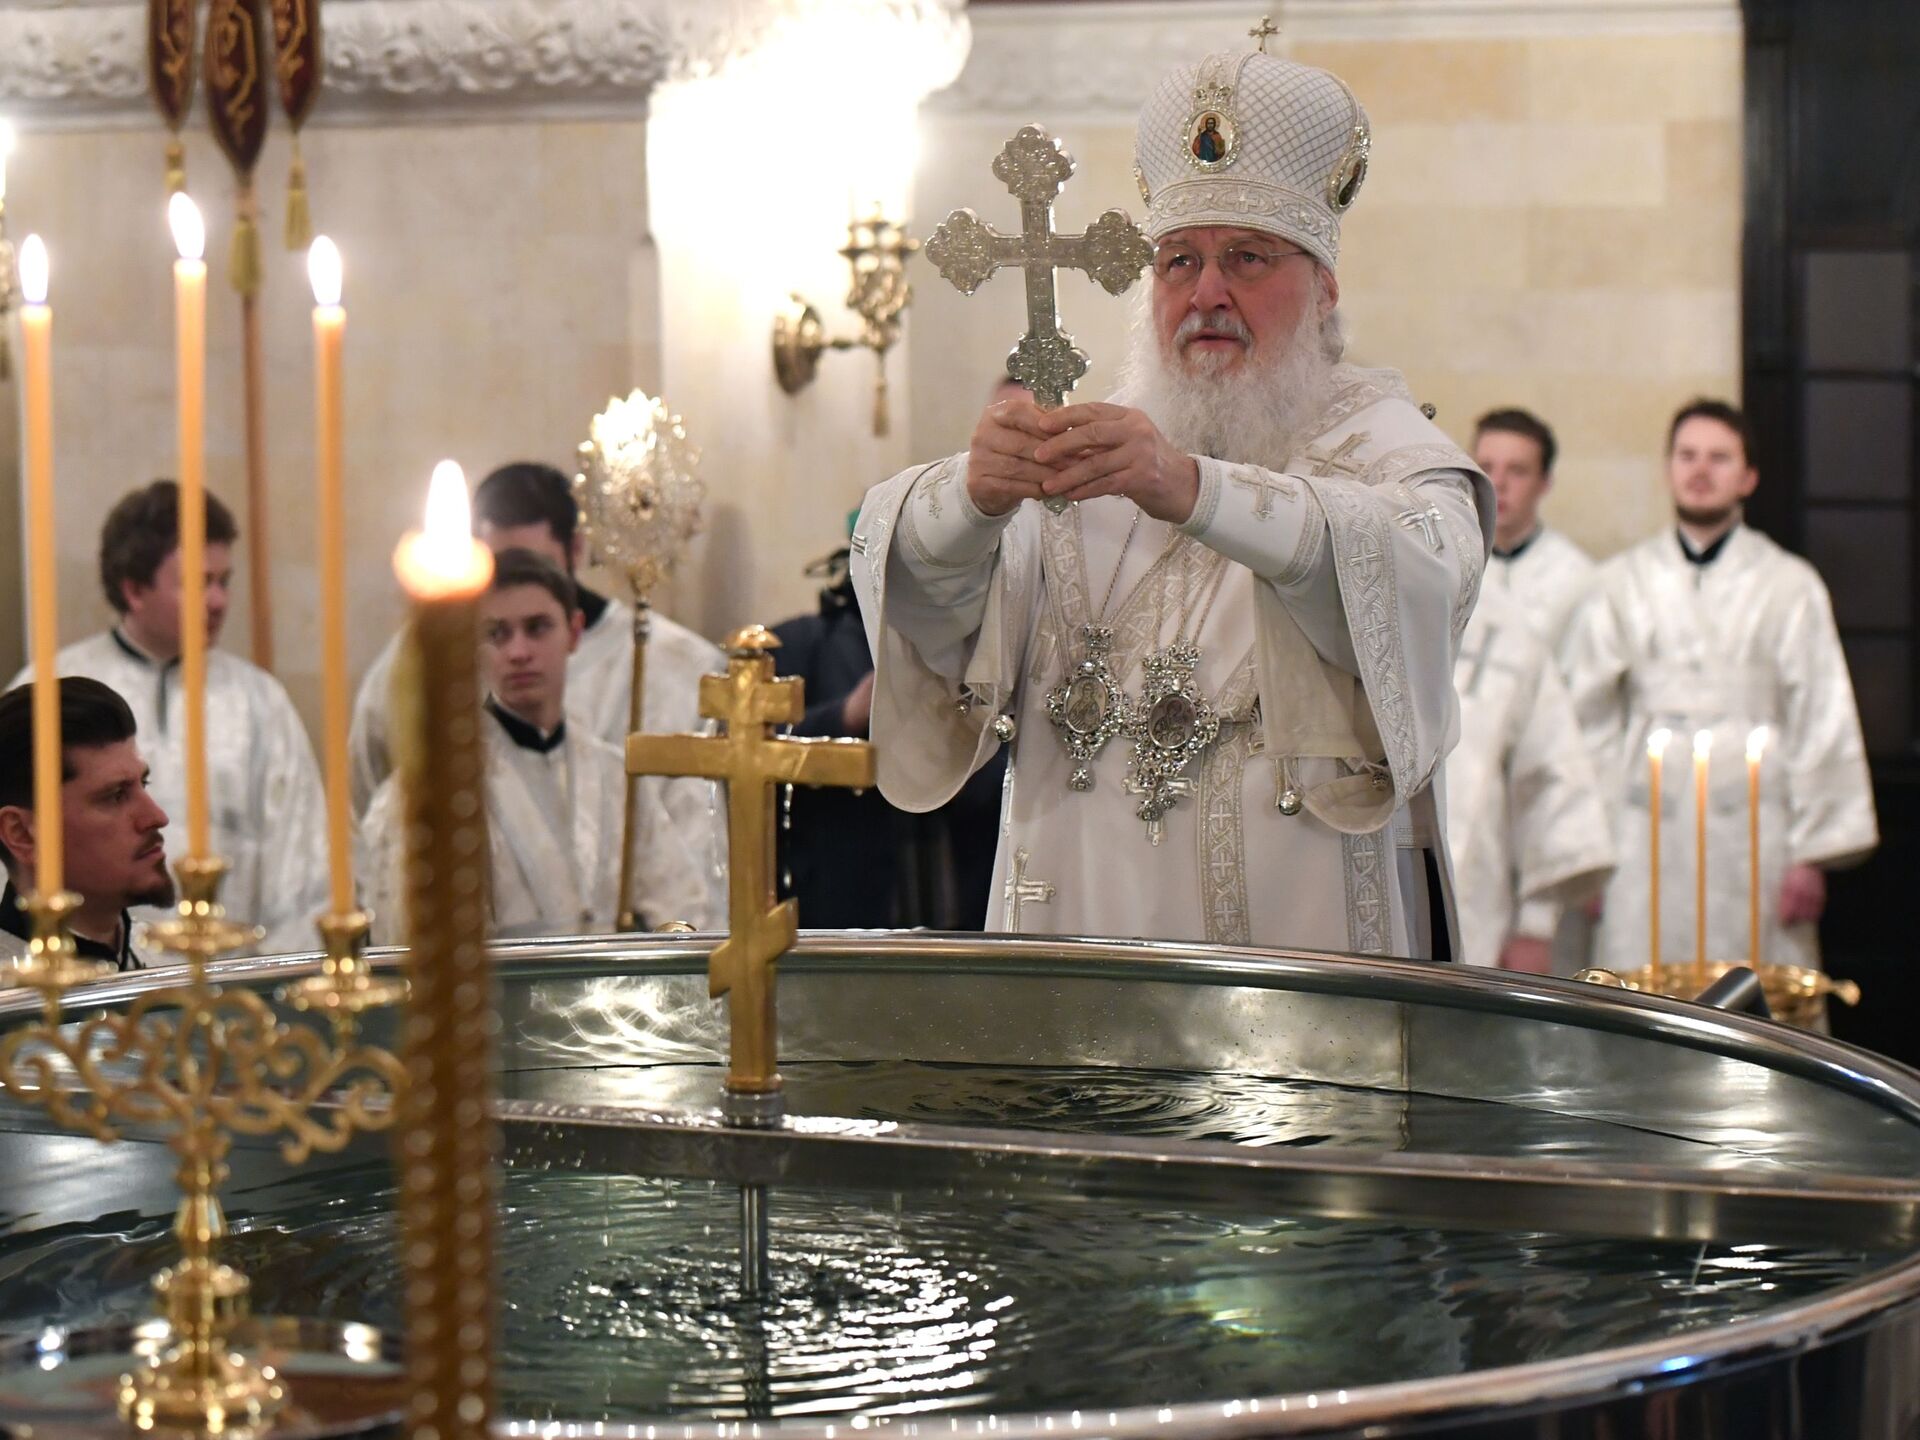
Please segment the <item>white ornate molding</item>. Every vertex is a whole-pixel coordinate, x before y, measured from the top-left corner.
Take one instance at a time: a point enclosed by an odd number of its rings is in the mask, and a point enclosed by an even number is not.
[[[322,10],[327,86],[311,124],[644,114],[647,95],[659,83],[703,78],[779,44],[810,24],[831,23],[842,34],[866,31],[920,73],[915,77],[927,91],[949,83],[965,59],[969,35],[963,0],[329,0]],[[138,123],[149,117],[143,5],[108,0],[0,0],[0,103],[38,128],[96,127]]]
[[[1281,28],[1280,49],[1291,41],[1464,38],[1520,38],[1549,35],[1737,33],[1741,24],[1739,0],[1185,0],[1177,6],[1112,0],[1102,3],[1046,3],[976,4],[970,12],[974,47],[955,85],[929,99],[940,113],[1029,117],[1029,112],[1131,121],[1144,95],[1174,63],[1220,48],[1246,46],[1248,29],[1262,9],[1272,11]]]

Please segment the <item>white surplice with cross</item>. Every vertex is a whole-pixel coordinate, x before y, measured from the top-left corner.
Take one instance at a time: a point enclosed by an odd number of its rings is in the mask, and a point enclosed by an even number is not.
[[[1200,458],[1201,490],[1192,517],[1179,529],[1143,516],[1129,545],[1134,505],[1119,496],[1087,501],[1054,517],[1032,502],[997,520],[982,516],[965,495],[965,455],[908,470],[869,492],[854,534],[854,580],[877,663],[872,723],[882,792],[897,806],[919,812],[942,805],[998,746],[995,720],[1013,719],[990,929],[1251,944],[1409,956],[1433,953],[1424,850],[1445,887],[1449,873],[1438,800],[1441,762],[1457,735],[1452,666],[1484,565],[1494,509],[1489,486],[1470,460],[1416,409],[1396,373],[1341,366],[1312,441],[1263,465]],[[1080,627],[1098,618],[1113,630],[1112,668],[1123,688],[1138,696],[1146,654],[1184,634],[1201,649],[1195,680],[1222,722],[1218,739],[1187,768],[1156,845],[1128,785],[1131,739],[1117,736],[1091,761],[1092,789],[1068,789],[1073,762],[1048,718],[1047,695],[1085,652]]]
[[[1463,961],[1492,967],[1510,935],[1551,939],[1562,903],[1582,903],[1597,892],[1611,872],[1614,855],[1608,811],[1566,688],[1544,640],[1535,632],[1531,618],[1490,585],[1484,586],[1467,628],[1455,675],[1461,711],[1459,743],[1447,760],[1447,830],[1454,865]]]
[[[1691,745],[1698,730],[1713,735],[1708,763],[1707,947],[1709,960],[1746,960],[1751,950],[1749,794],[1745,748],[1752,730],[1765,725],[1770,733],[1760,764],[1761,957],[1764,962],[1819,966],[1817,927],[1778,921],[1782,877],[1789,865],[1838,866],[1861,859],[1879,843],[1874,797],[1850,674],[1825,584],[1811,565],[1742,523],[1708,564],[1689,563],[1673,530],[1665,530],[1602,564],[1564,639],[1562,657],[1579,719],[1611,799],[1621,864],[1607,890],[1594,963],[1619,970],[1646,966],[1651,939],[1649,734],[1664,727],[1673,735],[1662,770],[1661,925],[1663,959],[1692,959],[1697,931],[1696,803]]]

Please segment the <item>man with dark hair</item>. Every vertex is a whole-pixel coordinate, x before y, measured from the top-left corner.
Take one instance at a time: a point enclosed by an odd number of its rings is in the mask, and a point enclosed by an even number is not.
[[[583,628],[573,581],[549,559],[525,548],[501,550],[489,588],[480,603],[481,659],[491,723],[485,725],[493,928],[499,935],[606,933],[616,924],[625,778],[621,751],[568,721],[566,702],[569,662]],[[718,922],[700,867],[663,808],[659,777],[640,780],[633,909],[651,926],[681,919],[708,929]],[[364,821],[367,890],[379,938],[399,938],[403,822],[397,783],[391,776],[376,792]]]
[[[586,540],[568,479],[554,467],[534,462],[513,462],[495,469],[479,484],[474,497],[474,533],[497,552],[520,547],[545,557],[570,578],[586,558]],[[633,614],[631,606],[582,586],[575,580],[584,630],[567,666],[566,706],[577,727],[625,751],[631,693]],[[656,610],[651,611],[646,670],[643,728],[653,732],[701,732],[707,726],[698,709],[699,676],[726,668],[720,649]],[[392,767],[386,740],[389,680],[397,639],[378,656],[363,678],[354,709],[350,745],[354,805],[362,812]],[[691,852],[701,856],[716,903],[724,907],[725,842],[711,783],[693,776],[666,781],[661,796]]]
[[[123,697],[135,716],[158,805],[175,816],[185,814],[184,703],[178,671],[184,624],[201,623],[207,632],[206,735],[211,849],[230,863],[221,898],[235,917],[266,927],[263,948],[272,951],[312,949],[315,943],[314,923],[326,906],[324,794],[311,742],[285,689],[274,677],[238,656],[215,648],[227,612],[237,528],[228,509],[213,495],[206,496],[205,607],[202,617],[182,616],[177,487],[172,480],[158,480],[121,498],[102,527],[99,560],[103,590],[117,617],[110,629],[63,649],[56,658],[60,674],[98,679]],[[175,859],[185,850],[184,827],[175,827],[168,849]]]
[[[132,905],[167,906],[175,899],[162,839],[169,817],[148,791],[148,772],[137,745],[135,717],[123,698],[96,680],[77,677],[60,681],[62,768],[61,802],[65,887],[81,897],[68,925],[80,957],[111,962],[124,972],[146,964],[133,943]],[[34,725],[30,684],[0,694],[0,860],[6,871],[5,893],[0,895],[0,957],[24,957],[33,932],[21,898],[36,889],[40,847],[33,789]]]
[[[1571,613],[1590,582],[1595,563],[1576,544],[1540,520],[1540,505],[1552,482],[1558,447],[1552,432],[1542,420],[1522,408],[1493,409],[1477,421],[1473,449],[1476,462],[1492,481],[1497,506],[1492,556],[1483,581],[1483,592],[1504,591],[1549,647],[1557,647]]]
[[[1660,813],[1674,822],[1692,815],[1690,749],[1697,734],[1709,736],[1709,849],[1723,869],[1709,869],[1707,951],[1711,959],[1748,958],[1746,751],[1757,730],[1764,745],[1761,804],[1762,961],[1818,965],[1816,925],[1825,904],[1823,869],[1860,859],[1878,844],[1877,824],[1858,713],[1826,586],[1812,567],[1742,523],[1742,503],[1758,485],[1745,417],[1723,401],[1698,400],[1680,410],[1670,426],[1667,465],[1678,525],[1607,561],[1569,627],[1564,652],[1573,698],[1595,762],[1614,794],[1620,867],[1605,897],[1596,961],[1611,968],[1644,966],[1649,904],[1648,736],[1666,728],[1675,747],[1664,770]],[[1670,843],[1663,851],[1662,945],[1674,959],[1695,954],[1696,846]]]

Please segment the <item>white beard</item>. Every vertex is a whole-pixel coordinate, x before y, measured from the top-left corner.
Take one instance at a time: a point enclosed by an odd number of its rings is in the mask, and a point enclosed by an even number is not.
[[[1191,369],[1158,341],[1147,306],[1137,310],[1122,381],[1126,402],[1144,411],[1173,445],[1186,453],[1280,469],[1301,444],[1316,437],[1310,425],[1325,409],[1332,373],[1342,348],[1337,315],[1321,321],[1317,303],[1310,303],[1285,347],[1264,357],[1254,355],[1232,372],[1214,373],[1204,357]]]

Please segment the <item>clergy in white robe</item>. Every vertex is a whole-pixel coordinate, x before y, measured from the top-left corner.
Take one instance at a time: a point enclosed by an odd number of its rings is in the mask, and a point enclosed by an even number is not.
[[[1824,904],[1823,869],[1859,860],[1878,844],[1878,830],[1859,717],[1826,586],[1811,566],[1740,522],[1740,505],[1758,481],[1748,458],[1745,417],[1717,401],[1683,408],[1670,429],[1668,467],[1679,523],[1600,566],[1592,594],[1575,614],[1563,652],[1576,709],[1613,792],[1619,866],[1605,896],[1596,961],[1612,969],[1637,969],[1649,963],[1650,734],[1664,727],[1673,737],[1663,768],[1661,926],[1664,959],[1683,962],[1695,955],[1696,861],[1692,742],[1698,731],[1710,733],[1707,944],[1709,960],[1750,959],[1747,742],[1755,729],[1767,730],[1761,772],[1762,961],[1817,966],[1816,924]]]
[[[318,949],[315,923],[328,906],[324,792],[311,741],[284,687],[272,675],[238,656],[210,647],[207,656],[205,715],[210,848],[229,863],[220,898],[233,918],[265,927],[262,952]],[[185,720],[179,661],[181,616],[176,489],[172,481],[158,481],[123,498],[107,517],[100,542],[103,586],[119,617],[114,627],[57,652],[59,674],[92,677],[119,693],[133,710],[155,802],[177,820],[166,836],[170,864],[186,853]],[[216,643],[225,618],[237,530],[227,508],[212,495],[206,497],[205,598],[209,647]],[[136,920],[164,919],[164,910],[140,909]],[[13,683],[32,678],[29,666]]]
[[[567,658],[582,625],[569,580],[548,560],[523,549],[502,550],[489,591],[481,602],[482,667],[490,692],[485,703],[486,797],[491,859],[491,917],[493,932],[502,936],[608,933],[616,926],[626,775],[622,753],[589,731],[566,708]],[[633,905],[648,928],[680,920],[708,929],[719,922],[698,861],[664,809],[657,777],[640,780]],[[363,821],[363,872],[378,942],[389,942],[403,936],[403,816],[397,775],[380,785]]]
[[[1572,613],[1590,585],[1595,563],[1570,538],[1546,525],[1540,515],[1541,502],[1552,484],[1557,443],[1549,426],[1524,409],[1510,408],[1489,411],[1477,421],[1473,449],[1474,459],[1493,484],[1497,510],[1492,551],[1482,589],[1506,594],[1550,647],[1558,647]]]
[[[166,866],[163,835],[168,819],[147,788],[147,766],[137,743],[135,717],[123,698],[102,683],[83,677],[62,678],[58,700],[62,779],[59,792],[64,860],[61,887],[79,897],[67,928],[79,959],[103,962],[125,972],[165,961],[144,948],[129,909],[134,905],[167,906],[174,901],[174,884]],[[5,866],[5,890],[0,895],[0,961],[25,959],[35,931],[22,899],[39,891],[40,836],[35,808],[33,689],[24,685],[0,695],[0,862]]]
[[[1455,873],[1464,962],[1548,974],[1551,944],[1561,905],[1583,903],[1599,891],[1611,872],[1614,854],[1609,815],[1567,692],[1551,654],[1525,614],[1501,593],[1484,587],[1468,624],[1454,676],[1461,709],[1460,740],[1447,762],[1447,827]]]
[[[1438,773],[1457,731],[1451,668],[1481,575],[1493,513],[1486,478],[1416,407],[1396,373],[1339,365],[1336,262],[1340,218],[1365,173],[1368,121],[1347,87],[1331,74],[1262,54],[1231,52],[1174,73],[1148,99],[1135,147],[1155,259],[1126,386],[1114,402],[1040,411],[1024,396],[989,405],[968,453],[909,470],[869,492],[855,532],[855,580],[877,665],[872,711],[882,793],[905,810],[941,805],[1001,743],[1011,743],[989,929],[1278,945],[1408,956],[1451,953]],[[1196,167],[1186,138],[1208,113],[1233,114],[1219,159]],[[1043,496],[1080,502],[1054,515],[1035,502]]]
[[[477,489],[474,497],[475,533],[495,551],[518,547],[545,556],[571,577],[584,557],[586,540],[567,478],[552,466],[516,461],[492,471]],[[567,711],[578,729],[602,739],[624,753],[632,691],[633,611],[630,605],[577,585],[584,630],[567,666]],[[725,657],[715,645],[654,609],[650,614],[642,724],[651,733],[705,733],[709,724],[698,711],[699,676],[725,669]],[[388,740],[391,675],[400,637],[390,639],[363,677],[354,707],[349,739],[351,790],[356,813],[362,813],[393,766]],[[657,790],[674,824],[696,854],[710,894],[708,909],[724,914],[726,884],[724,814],[713,783],[695,776],[663,780]]]

